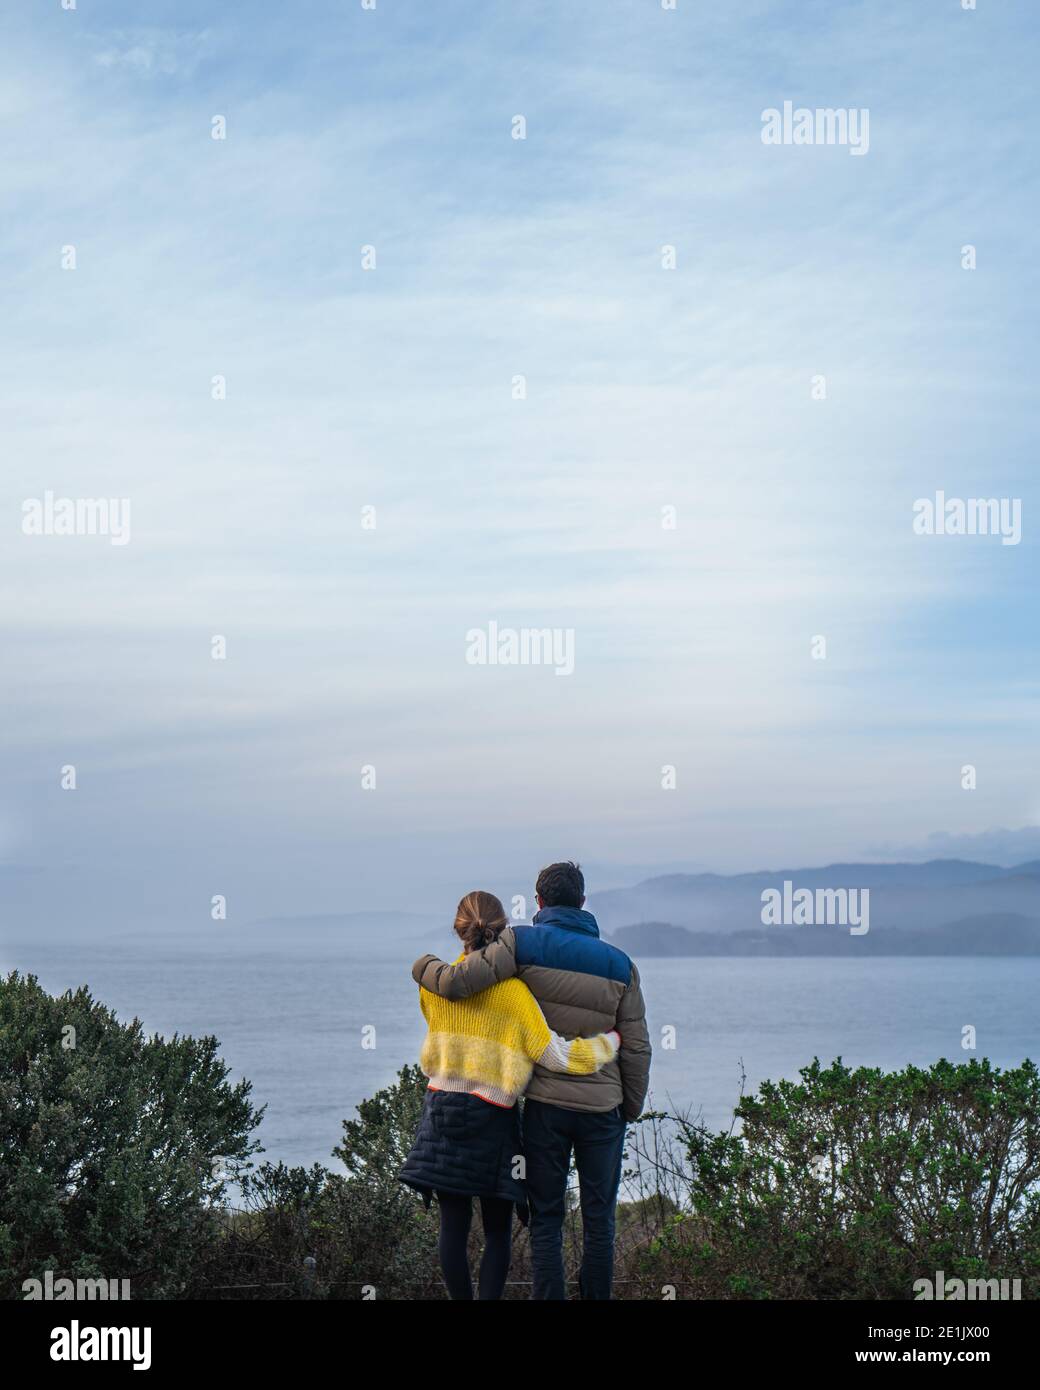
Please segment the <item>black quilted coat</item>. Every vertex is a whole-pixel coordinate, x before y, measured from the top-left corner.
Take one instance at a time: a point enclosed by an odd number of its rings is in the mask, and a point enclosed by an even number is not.
[[[507,1109],[463,1092],[427,1090],[415,1142],[400,1172],[400,1180],[420,1192],[428,1206],[432,1192],[440,1191],[452,1194],[501,1198],[515,1203],[519,1219],[526,1224],[527,1204],[523,1184],[512,1175],[522,1151],[519,1105]]]

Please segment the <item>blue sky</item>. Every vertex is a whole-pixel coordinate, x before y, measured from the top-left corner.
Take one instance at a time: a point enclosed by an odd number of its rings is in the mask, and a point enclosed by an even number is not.
[[[545,857],[734,869],[859,857],[886,845],[912,851],[938,832],[959,848],[1037,823],[1036,298],[1035,7],[1024,3],[730,3],[419,4],[149,5],[89,2],[68,13],[55,2],[6,14],[0,64],[5,150],[0,248],[4,300],[0,581],[5,662],[0,863],[39,868],[60,900],[148,920],[185,920],[223,891],[237,915],[445,902],[474,884],[519,893]],[[132,500],[132,543],[21,534],[22,503],[46,492]],[[950,496],[1021,498],[1023,541],[914,536],[912,502],[941,488]],[[467,629],[499,625],[574,628],[577,669],[470,667],[463,658]],[[761,112],[789,100],[808,107],[869,108],[870,149],[764,146]],[[962,764],[978,766],[978,790],[960,790]],[[77,790],[60,791],[59,768],[77,766]],[[228,637],[228,660],[209,659],[215,633]],[[362,765],[376,765],[377,790],[360,790]],[[828,638],[827,661],[809,659],[815,634]],[[677,767],[677,789],[660,789],[662,765]],[[677,507],[677,530],[661,530],[661,507]],[[810,398],[813,375],[826,375],[827,400]],[[226,116],[227,140],[209,138],[213,116]]]

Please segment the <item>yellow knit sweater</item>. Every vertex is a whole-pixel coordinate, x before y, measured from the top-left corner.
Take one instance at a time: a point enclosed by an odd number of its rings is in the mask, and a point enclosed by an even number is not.
[[[615,1057],[621,1039],[613,1032],[568,1041],[551,1031],[533,994],[523,982],[515,978],[501,982],[476,995],[452,1002],[420,987],[420,1005],[429,1027],[420,1055],[420,1064],[433,1089],[467,1091],[502,1105],[512,1105],[527,1086],[536,1062],[555,1071],[577,1074],[592,1074]]]

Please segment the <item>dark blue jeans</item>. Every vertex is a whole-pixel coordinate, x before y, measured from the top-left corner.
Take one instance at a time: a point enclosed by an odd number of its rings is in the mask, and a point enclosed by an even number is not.
[[[524,1104],[523,1127],[527,1190],[530,1207],[530,1237],[534,1278],[533,1299],[558,1300],[566,1297],[562,1250],[562,1231],[569,1166],[572,1149],[578,1174],[583,1231],[583,1255],[579,1281],[580,1297],[589,1300],[608,1300],[611,1296],[614,1251],[615,1209],[621,1173],[626,1124],[620,1106],[609,1112],[594,1113],[569,1110],[528,1099]]]

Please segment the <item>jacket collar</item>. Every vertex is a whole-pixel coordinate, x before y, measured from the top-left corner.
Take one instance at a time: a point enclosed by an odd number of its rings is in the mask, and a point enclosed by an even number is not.
[[[552,926],[587,934],[599,938],[599,929],[595,917],[588,911],[565,906],[544,907],[532,917],[532,924],[540,926]]]

